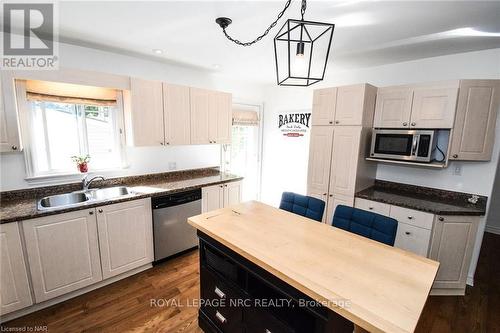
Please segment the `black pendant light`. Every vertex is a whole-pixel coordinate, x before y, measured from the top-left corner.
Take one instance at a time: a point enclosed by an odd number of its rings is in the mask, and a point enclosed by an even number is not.
[[[276,70],[277,84],[284,86],[309,86],[324,79],[334,28],[334,24],[309,21],[304,21],[304,16],[306,8],[306,0],[302,0],[301,13],[301,19],[288,19],[279,31],[274,40],[274,47]],[[251,46],[266,36],[269,32],[277,23],[291,4],[291,0],[287,0],[284,9],[278,14],[277,18],[262,34],[252,41],[246,42],[242,42],[229,36],[225,29],[232,23],[231,19],[224,17],[220,17],[216,19],[216,23],[222,28],[225,35],[230,41],[242,46]]]

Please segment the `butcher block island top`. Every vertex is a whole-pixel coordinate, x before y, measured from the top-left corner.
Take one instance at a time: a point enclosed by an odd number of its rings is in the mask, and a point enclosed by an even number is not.
[[[363,237],[255,201],[251,201],[188,218],[188,222],[200,231],[271,273],[280,279],[354,323],[371,332],[413,332],[417,324],[437,272],[439,263],[423,257],[367,239]],[[339,307],[338,299],[348,301],[347,306]]]

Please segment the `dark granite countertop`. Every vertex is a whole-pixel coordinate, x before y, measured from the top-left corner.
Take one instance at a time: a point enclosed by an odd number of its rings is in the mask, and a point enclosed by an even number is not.
[[[384,181],[376,180],[375,185],[359,192],[355,196],[359,198],[390,204],[440,215],[463,215],[476,216],[485,215],[486,207],[487,197],[483,196],[478,196],[478,200],[476,204],[469,203],[467,199],[471,197],[473,194],[449,191],[438,189]]]
[[[45,196],[76,191],[81,189],[80,183],[75,183],[39,188],[2,192],[0,196],[0,223],[5,223],[74,211],[143,198],[159,196],[167,194],[201,188],[202,187],[240,180],[242,177],[230,174],[220,173],[216,168],[209,168],[205,169],[198,169],[140,176],[124,177],[109,179],[102,181],[96,181],[94,187],[126,186],[131,188],[133,194],[104,201],[87,203],[76,207],[67,207],[62,209],[44,210],[38,210],[37,205],[39,199]]]

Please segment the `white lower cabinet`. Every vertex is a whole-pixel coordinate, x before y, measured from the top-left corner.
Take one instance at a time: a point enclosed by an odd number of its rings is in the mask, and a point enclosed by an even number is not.
[[[23,221],[22,225],[26,242],[26,249],[35,301],[39,303],[77,290],[152,262],[153,256],[152,218],[150,198],[147,198],[66,213],[54,215]]]
[[[97,221],[103,278],[106,279],[126,272],[138,267],[151,263],[154,259],[152,221],[151,201],[148,197],[147,199],[137,200],[121,203],[109,205],[97,208]]]
[[[28,279],[25,260],[23,252],[18,223],[14,222],[0,225],[0,304],[0,315],[4,315],[11,312],[24,308],[33,304]]]
[[[237,204],[241,202],[242,187],[242,183],[243,182],[239,181],[222,184],[209,186],[202,188],[202,211],[203,213]]]
[[[94,208],[67,213],[48,216],[30,220],[22,221],[26,243],[26,247],[35,298],[36,302],[42,302],[95,283],[101,281],[102,277],[97,230],[97,224]]]
[[[394,246],[410,252],[412,252],[425,257],[427,256],[431,234],[431,230],[429,230],[413,226],[405,223],[399,222]]]
[[[326,219],[325,223],[326,223],[330,225],[332,224],[334,214],[336,209],[338,205],[343,205],[352,207],[354,204],[354,199],[353,197],[336,194],[332,194],[334,195],[329,195],[327,204],[325,208],[326,210]]]
[[[363,210],[372,211],[372,212],[386,216],[389,216],[391,207],[389,204],[382,203],[364,199],[360,198],[356,198],[355,201],[355,207]]]

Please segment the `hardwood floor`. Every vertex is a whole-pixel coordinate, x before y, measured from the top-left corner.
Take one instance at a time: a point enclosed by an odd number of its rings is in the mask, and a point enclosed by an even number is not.
[[[194,251],[149,270],[65,302],[9,322],[2,326],[2,332],[7,327],[24,327],[47,326],[48,332],[186,332],[190,333],[201,332],[197,324],[197,306],[193,303],[199,296],[198,251]],[[437,296],[429,298],[416,330],[417,333],[500,332],[500,236],[486,233],[484,239],[475,280],[475,287],[468,287],[466,297],[449,297]]]

